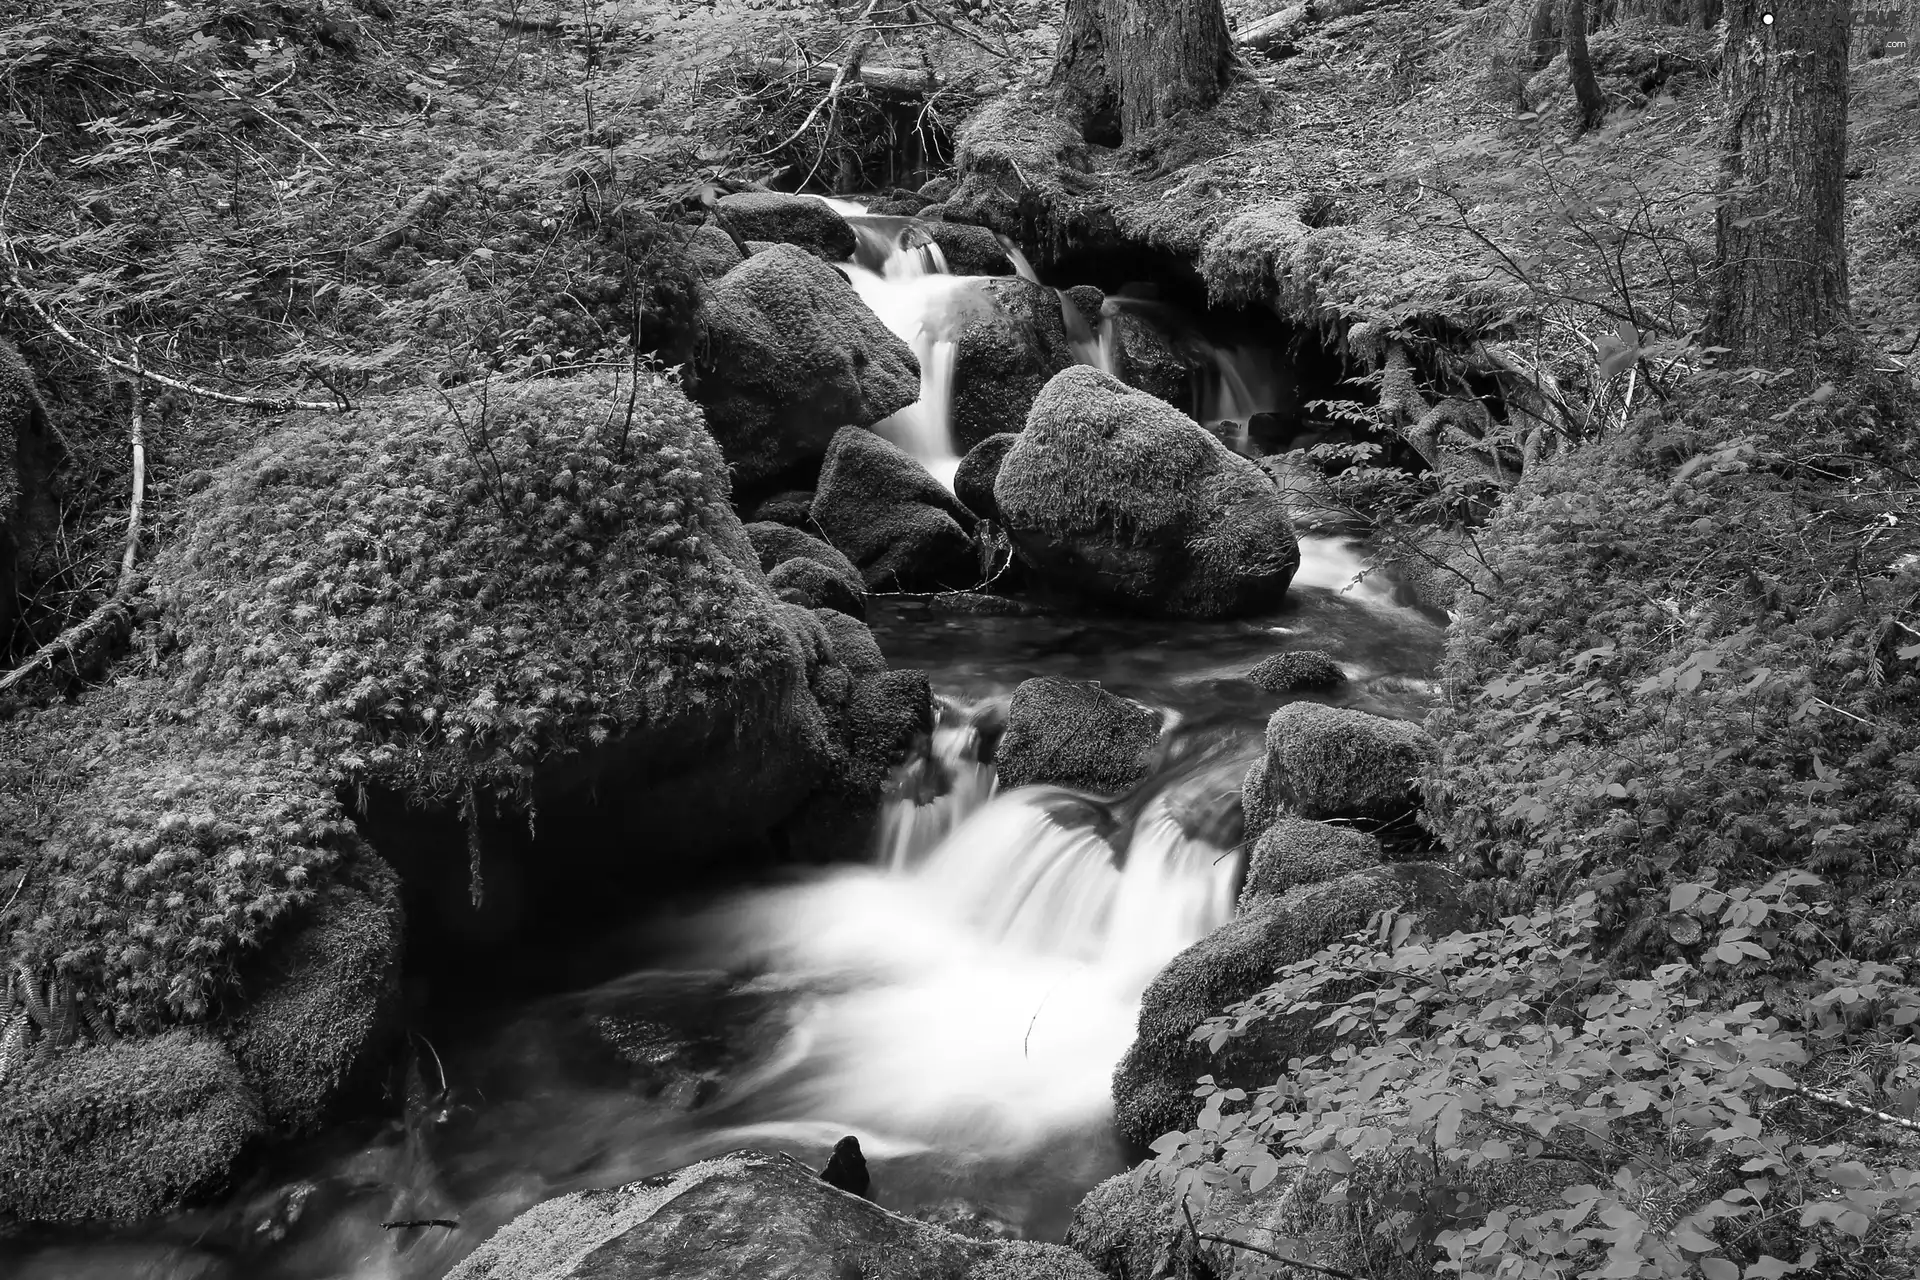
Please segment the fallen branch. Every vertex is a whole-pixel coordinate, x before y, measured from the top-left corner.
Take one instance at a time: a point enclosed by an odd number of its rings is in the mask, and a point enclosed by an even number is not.
[[[559,17],[545,18],[524,17],[515,13],[488,11],[483,15],[492,19],[504,30],[517,34],[555,34],[565,31],[565,20]]]
[[[446,1219],[417,1219],[386,1221],[381,1224],[383,1228],[389,1230],[425,1227],[442,1227],[452,1229],[457,1229],[459,1225],[457,1221]]]
[[[811,82],[831,86],[837,81],[858,83],[874,92],[903,97],[916,97],[932,93],[939,87],[934,77],[923,69],[857,65],[849,74],[845,66],[826,62],[803,67],[781,58],[763,58],[756,64],[759,71],[771,78],[799,76]]]
[[[145,391],[139,381],[132,383],[132,409],[130,426],[132,477],[132,489],[126,541],[122,559],[118,586],[124,588],[133,571],[140,536],[146,489],[143,400]],[[135,350],[135,366],[139,367],[137,344]]]
[[[1222,1244],[1257,1254],[1293,1267],[1342,1280],[1368,1280],[1366,1276],[1306,1261],[1290,1255],[1252,1243],[1199,1232],[1188,1204],[1183,1200],[1181,1207],[1189,1229],[1195,1241]]]
[[[131,633],[132,627],[131,600],[145,590],[146,578],[137,576],[123,581],[113,596],[78,623],[66,629],[11,671],[0,677],[0,694],[8,693],[34,673],[50,666],[60,658],[99,648]]]
[[[1262,52],[1288,51],[1313,17],[1312,3],[1299,3],[1249,23],[1233,35],[1233,43]]]

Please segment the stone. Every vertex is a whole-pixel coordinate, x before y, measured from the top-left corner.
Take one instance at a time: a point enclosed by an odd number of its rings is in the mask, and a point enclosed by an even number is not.
[[[1025,617],[1040,615],[1044,610],[1028,602],[1008,597],[977,592],[958,591],[937,593],[928,600],[929,607],[939,612],[990,616]]]
[[[1248,681],[1266,692],[1283,695],[1302,690],[1320,690],[1335,687],[1347,680],[1345,671],[1326,653],[1316,650],[1301,650],[1274,654],[1256,664],[1247,674]]]
[[[612,1189],[575,1192],[537,1205],[500,1229],[450,1272],[446,1280],[573,1280],[672,1277],[676,1280],[798,1280],[858,1276],[871,1280],[1100,1280],[1100,1274],[1077,1254],[1060,1246],[969,1238],[889,1211],[829,1184],[792,1157],[740,1151]]]
[[[866,615],[864,586],[851,586],[846,579],[817,561],[796,557],[781,564],[768,574],[768,584],[780,599],[810,609],[835,611],[856,619],[864,619]]]
[[[856,1136],[848,1135],[838,1141],[826,1166],[821,1173],[821,1178],[830,1185],[864,1198],[868,1195],[871,1182],[869,1171]]]
[[[954,492],[957,498],[972,511],[990,520],[999,521],[998,507],[993,494],[993,486],[998,477],[1002,463],[1018,438],[1015,433],[996,433],[974,445],[961,460],[954,476]]]
[[[732,467],[736,487],[764,481],[799,463],[820,457],[837,428],[872,424],[915,402],[920,396],[919,365],[911,350],[864,304],[841,274],[798,248],[779,245],[755,255],[712,284],[703,316],[707,342],[696,364],[692,393],[705,409],[708,426]]]
[[[226,1187],[241,1152],[264,1132],[260,1108],[228,1049],[203,1030],[173,1030],[156,1036],[68,1050],[37,1069],[14,1073],[0,1089],[0,1213],[32,1222],[125,1221],[151,1217]]]
[[[743,241],[763,241],[798,246],[829,262],[840,262],[853,258],[856,236],[844,218],[824,201],[808,196],[774,192],[742,192],[723,196],[714,207],[714,216],[720,225]]]
[[[925,223],[926,231],[940,248],[951,274],[969,276],[1011,276],[1014,272],[1014,267],[998,237],[986,228],[940,220]]]
[[[746,260],[746,256],[738,242],[720,224],[708,223],[691,229],[682,250],[695,273],[702,280],[718,279]]]
[[[1249,770],[1243,794],[1249,832],[1262,832],[1284,811],[1304,818],[1336,818],[1391,821],[1419,807],[1418,780],[1436,760],[1437,749],[1431,737],[1416,724],[1352,709],[1298,701],[1281,708],[1270,717],[1265,734],[1265,753]]]
[[[1001,277],[981,282],[978,290],[989,305],[969,315],[958,331],[950,422],[955,448],[963,453],[992,434],[1021,431],[1036,398],[1054,375],[1074,364],[1076,358],[1063,320],[1060,295],[1048,287],[1016,277]]]
[[[1257,465],[1232,453],[1180,411],[1089,366],[1074,366],[1055,376],[1035,402],[1025,429],[1006,454],[993,490],[999,514],[1022,560],[1044,581],[1105,603],[1156,616],[1206,618],[1243,616],[1279,607],[1300,561],[1298,547],[1275,486]]]
[[[1159,327],[1133,309],[1119,309],[1114,317],[1117,375],[1128,385],[1151,394],[1184,411],[1196,406],[1196,379],[1202,367],[1197,359],[1178,349]]]
[[[751,512],[751,523],[777,523],[805,530],[811,523],[811,505],[814,495],[813,490],[782,490],[761,501]]]
[[[978,520],[912,456],[870,431],[852,426],[835,434],[828,448],[812,510],[814,524],[854,563],[870,590],[935,590],[968,588],[982,576],[971,532]]]
[[[1120,795],[1144,779],[1151,770],[1158,748],[1163,716],[1158,711],[1106,691],[1099,682],[1039,677],[1022,682],[1013,695],[1005,731],[997,750],[999,785],[1004,790],[1031,784],[1047,784],[1108,795]]]
[[[1102,320],[1105,303],[1105,293],[1097,287],[1087,283],[1066,288],[1062,294],[1080,313],[1089,328],[1097,330]]]
[[[217,1027],[245,1079],[260,1100],[266,1124],[283,1137],[312,1132],[345,1103],[376,1095],[402,1022],[401,962],[405,942],[399,879],[372,849],[360,844],[339,880],[322,888],[306,918],[274,941],[247,968],[255,992]]]
[[[770,522],[757,522],[744,525],[743,530],[758,556],[762,569],[770,574],[777,568],[794,559],[802,559],[816,563],[844,582],[855,593],[864,592],[864,585],[859,570],[838,550],[826,542],[798,528]]]
[[[1382,863],[1382,846],[1377,837],[1351,827],[1283,816],[1266,828],[1254,842],[1240,898],[1243,907],[1259,896],[1278,896],[1299,885],[1319,883]]]
[[[826,609],[816,609],[815,613],[827,633],[834,660],[856,678],[886,670],[887,664],[883,654],[871,631],[864,623],[842,612]]]
[[[1144,995],[1135,1039],[1115,1072],[1113,1083],[1117,1125],[1125,1140],[1147,1145],[1166,1132],[1190,1128],[1200,1106],[1192,1091],[1200,1076],[1212,1074],[1222,1087],[1254,1090],[1274,1082],[1290,1058],[1329,1051],[1338,1040],[1331,1031],[1313,1026],[1323,1014],[1317,1009],[1270,1017],[1214,1054],[1188,1037],[1202,1023],[1271,984],[1277,971],[1366,926],[1381,910],[1409,911],[1423,931],[1437,937],[1467,925],[1458,877],[1431,863],[1398,863],[1349,873],[1333,880],[1299,886],[1280,896],[1255,896],[1236,917],[1179,954],[1155,978]]]

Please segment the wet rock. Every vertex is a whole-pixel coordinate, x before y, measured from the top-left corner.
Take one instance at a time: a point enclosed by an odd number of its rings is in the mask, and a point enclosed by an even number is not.
[[[1249,832],[1263,832],[1283,811],[1307,818],[1342,818],[1390,821],[1419,807],[1417,783],[1436,758],[1436,744],[1418,725],[1357,710],[1300,702],[1280,708],[1269,720],[1265,736],[1266,754],[1249,769],[1243,793]]]
[[[562,1280],[573,1277],[674,1277],[678,1280],[803,1280],[856,1275],[882,1280],[1098,1280],[1099,1276],[1079,1255],[1059,1246],[971,1239],[897,1214],[829,1185],[792,1157],[741,1151],[610,1190],[577,1192],[536,1206],[502,1228],[449,1274],[448,1280]]]
[[[1283,695],[1302,690],[1315,690],[1335,687],[1347,680],[1345,671],[1326,653],[1316,650],[1301,650],[1279,653],[1262,660],[1249,670],[1246,678],[1257,687],[1270,693]]]
[[[1139,612],[1175,617],[1230,618],[1279,606],[1299,563],[1298,548],[1276,490],[1256,465],[1233,454],[1178,410],[1091,367],[1077,366],[1058,374],[1035,402],[1027,424],[1003,462],[993,490],[1003,523],[1025,564],[1054,585]]]
[[[721,226],[710,223],[693,228],[689,233],[683,251],[694,272],[703,280],[716,280],[746,260],[739,243]]]
[[[927,604],[935,610],[948,613],[1016,617],[1036,616],[1044,611],[1028,602],[1008,597],[976,592],[941,592],[930,598]]]
[[[0,1212],[29,1221],[129,1220],[153,1216],[225,1186],[241,1152],[264,1131],[259,1106],[228,1049],[203,1031],[176,1030],[153,1037],[69,1050],[33,1070],[14,1073],[0,1089]]]
[[[1256,1089],[1272,1082],[1292,1057],[1329,1051],[1337,1041],[1331,1031],[1314,1027],[1322,1010],[1274,1016],[1213,1054],[1187,1038],[1203,1021],[1270,984],[1277,969],[1301,959],[1359,929],[1382,910],[1413,911],[1420,929],[1437,936],[1466,925],[1458,878],[1430,863],[1401,863],[1354,872],[1326,882],[1299,886],[1281,896],[1255,896],[1234,919],[1178,955],[1153,981],[1144,996],[1135,1040],[1115,1072],[1113,1084],[1117,1126],[1128,1140],[1145,1144],[1167,1132],[1191,1127],[1200,1105],[1191,1093],[1199,1077],[1210,1074],[1225,1087]]]
[[[1026,680],[1016,689],[1009,709],[1007,727],[998,747],[999,784],[1003,790],[1030,784],[1050,784],[1107,795],[1119,795],[1147,777],[1158,749],[1162,718],[1160,712],[1106,691],[1099,682],[1042,677]]]
[[[1267,411],[1252,414],[1247,422],[1245,436],[1248,453],[1253,456],[1265,456],[1283,452],[1293,447],[1291,442],[1295,434],[1285,418],[1276,412]]]
[[[855,593],[864,592],[864,585],[859,570],[838,550],[824,541],[798,528],[771,522],[755,522],[744,526],[744,531],[759,559],[762,569],[769,573],[791,560],[802,559],[816,563],[844,582]]]
[[[867,1197],[871,1180],[857,1137],[849,1134],[838,1141],[826,1166],[821,1172],[820,1177],[830,1185],[860,1197]]]
[[[843,217],[825,202],[811,197],[773,192],[743,192],[724,196],[716,203],[713,214],[722,227],[744,241],[764,241],[798,246],[829,262],[846,261],[853,256],[857,237]]]
[[[757,254],[713,284],[705,311],[706,349],[697,364],[693,396],[705,407],[708,426],[733,469],[736,486],[766,479],[799,462],[820,456],[836,429],[847,424],[865,427],[913,403],[920,395],[919,365],[908,347],[881,323],[838,272],[796,248],[782,246]]]
[[[935,223],[944,221],[946,208],[945,204],[937,202],[922,207],[915,216],[924,223]]]
[[[930,590],[967,588],[980,578],[978,558],[971,534],[977,519],[914,458],[873,432],[860,428],[845,428],[835,434],[827,451],[812,512],[814,523],[857,567],[868,587],[874,590]]]
[[[815,613],[827,632],[835,661],[856,677],[886,670],[887,664],[881,650],[870,629],[863,623],[845,614],[828,609],[816,609]]]
[[[810,526],[812,501],[815,495],[813,490],[783,490],[761,501],[751,512],[751,522],[781,524],[805,530]]]
[[[1128,385],[1151,394],[1184,411],[1196,404],[1195,386],[1201,364],[1175,346],[1158,327],[1136,312],[1122,309],[1114,317],[1117,375]]]
[[[1060,296],[1052,289],[1015,276],[985,281],[979,288],[991,306],[968,318],[958,334],[951,425],[955,448],[964,452],[992,434],[1022,431],[1035,399],[1053,375],[1073,364],[1075,357],[1062,317]]]
[[[851,586],[844,577],[815,560],[796,558],[779,564],[768,576],[768,584],[780,599],[809,609],[835,611],[856,619],[864,619],[866,615],[864,588]]]
[[[1382,863],[1382,845],[1375,836],[1350,827],[1283,816],[1261,833],[1254,844],[1240,898],[1243,905],[1258,897],[1280,895],[1300,885],[1320,883]]]
[[[941,202],[947,199],[957,187],[957,181],[950,177],[936,177],[926,182],[917,190],[917,194],[929,203]]]
[[[944,221],[933,221],[926,224],[927,232],[940,248],[952,274],[974,276],[1011,276],[1014,272],[1014,267],[997,236],[986,228]]]
[[[1019,437],[1013,433],[996,433],[974,445],[960,461],[954,477],[955,496],[972,511],[990,520],[999,521],[998,507],[993,494],[993,487],[1005,458]]]
[[[867,205],[867,212],[874,215],[913,216],[922,208],[933,201],[917,192],[895,187],[884,196]]]
[[[890,775],[933,731],[934,701],[926,672],[913,670],[876,670],[852,678],[844,702],[831,711],[835,740],[841,744],[841,755],[829,777],[785,829],[789,852],[795,858],[808,861],[843,859],[864,846]]]
[[[339,881],[324,888],[305,919],[274,942],[246,970],[254,993],[218,1028],[247,1082],[259,1097],[267,1124],[284,1136],[312,1131],[344,1100],[376,1092],[391,1048],[399,1034],[402,1011],[400,980],[404,923],[398,878],[371,849],[361,846]]]
[[[910,1216],[967,1238],[991,1241],[1009,1241],[1022,1239],[1024,1233],[1017,1225],[1002,1218],[989,1209],[969,1201],[955,1199],[916,1208]]]
[[[1067,301],[1075,307],[1090,329],[1096,329],[1101,322],[1105,299],[1105,293],[1097,287],[1089,284],[1083,284],[1064,289],[1063,294]]]

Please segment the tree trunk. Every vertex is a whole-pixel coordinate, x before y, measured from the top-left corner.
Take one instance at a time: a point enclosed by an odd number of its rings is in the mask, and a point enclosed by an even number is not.
[[[1088,141],[1110,145],[1143,135],[1185,110],[1204,109],[1218,100],[1233,62],[1232,42],[1220,0],[1069,0],[1052,78],[1060,112],[1077,126]]]
[[[1730,349],[1730,363],[1784,363],[1802,343],[1844,321],[1847,309],[1844,206],[1849,10],[1846,0],[1809,0],[1771,5],[1760,0],[1729,0],[1726,11],[1729,23],[1722,79],[1725,116],[1722,162],[1722,202],[1716,217],[1717,281],[1708,326],[1710,341]]]
[[[1565,33],[1567,60],[1570,79],[1578,101],[1581,130],[1589,129],[1599,122],[1605,111],[1605,99],[1596,80],[1587,41],[1587,0],[1565,0],[1562,13],[1562,23]]]

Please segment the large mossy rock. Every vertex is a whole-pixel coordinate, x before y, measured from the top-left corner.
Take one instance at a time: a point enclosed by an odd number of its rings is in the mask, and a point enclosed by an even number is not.
[[[1328,1051],[1335,1042],[1331,1032],[1314,1028],[1319,1010],[1270,1018],[1214,1055],[1187,1038],[1202,1022],[1269,985],[1279,970],[1364,927],[1382,910],[1412,912],[1423,931],[1440,936],[1466,924],[1457,877],[1430,863],[1400,863],[1346,874],[1334,880],[1299,886],[1284,894],[1253,898],[1236,917],[1175,957],[1147,988],[1139,1017],[1136,1038],[1116,1070],[1112,1083],[1117,1125],[1127,1140],[1147,1144],[1166,1132],[1190,1128],[1200,1107],[1192,1092],[1199,1077],[1210,1074],[1225,1087],[1256,1089],[1276,1080],[1289,1058]]]
[[[828,448],[812,509],[813,521],[859,570],[867,586],[875,590],[916,590],[961,589],[982,577],[972,534],[976,519],[924,466],[900,448],[865,428],[849,427],[837,432]]]
[[[941,220],[922,223],[932,239],[940,248],[951,274],[969,276],[1011,276],[1015,269],[997,235],[986,228]]]
[[[755,522],[744,527],[768,579],[768,584],[780,598],[812,608],[829,608],[856,618],[865,618],[865,581],[857,568],[836,548],[796,527],[772,522]]]
[[[1418,781],[1433,766],[1437,749],[1431,737],[1417,724],[1347,708],[1300,701],[1281,708],[1269,718],[1265,736],[1265,754],[1249,769],[1242,793],[1250,833],[1264,831],[1283,811],[1305,818],[1342,818],[1387,821],[1401,817],[1419,807]]]
[[[1040,677],[1026,680],[1015,690],[996,757],[1000,789],[1036,784],[1060,786],[1112,796],[1127,791],[1148,776],[1156,756],[1162,724],[1160,712],[1106,691],[1099,682]]]
[[[823,1280],[856,1275],[868,1280],[1098,1280],[1099,1274],[1074,1252],[1058,1246],[974,1239],[895,1214],[823,1182],[817,1173],[787,1156],[742,1151],[608,1190],[578,1192],[539,1204],[499,1230],[447,1276],[449,1280],[618,1280]]]
[[[1025,428],[1007,454],[993,489],[1000,516],[1023,560],[1041,576],[1064,588],[1139,612],[1178,617],[1214,618],[1249,614],[1279,606],[1299,563],[1298,547],[1273,483],[1256,465],[1235,455],[1178,410],[1091,367],[1076,366],[1056,375],[1035,402]]]
[[[829,262],[840,262],[853,258],[857,236],[845,219],[822,199],[780,192],[736,192],[722,197],[714,206],[714,215],[720,226],[742,241],[770,242],[802,248]]]
[[[1382,847],[1379,838],[1355,828],[1283,816],[1262,831],[1252,846],[1240,899],[1243,905],[1258,897],[1280,895],[1298,886],[1326,881],[1379,864],[1382,860]]]
[[[920,396],[920,370],[912,351],[865,305],[840,273],[802,249],[781,245],[757,253],[712,284],[703,314],[706,342],[697,362],[693,394],[705,408],[709,427],[741,484],[761,482],[800,462],[820,457],[838,427],[870,425],[915,402]]]
[[[989,306],[971,311],[958,334],[950,424],[955,448],[964,453],[991,435],[1022,431],[1036,398],[1054,374],[1074,364],[1075,354],[1067,333],[1057,291],[1017,276],[988,280],[978,287]]]
[[[225,1186],[241,1153],[262,1131],[261,1111],[228,1050],[204,1032],[176,1030],[159,1036],[68,1050],[34,1071],[16,1071],[0,1089],[0,1213],[31,1221],[126,1220],[150,1217]]]
[[[314,1131],[345,1098],[371,1096],[377,1089],[402,1019],[401,963],[404,946],[404,919],[398,877],[369,849],[360,851],[340,877],[320,890],[310,910],[250,964],[243,986],[251,992],[236,1012],[223,1019],[218,1029],[262,1105],[265,1122],[279,1134]]]
[[[998,522],[1000,518],[993,488],[1006,456],[1018,439],[1017,433],[1003,432],[989,436],[972,447],[961,460],[954,474],[954,495],[971,510],[984,518]]]

